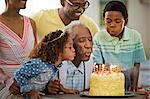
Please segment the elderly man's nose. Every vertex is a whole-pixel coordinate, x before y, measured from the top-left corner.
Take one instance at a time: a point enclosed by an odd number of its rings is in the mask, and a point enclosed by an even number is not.
[[[85,47],[87,48],[91,48],[92,46],[92,42],[90,41],[86,41]]]

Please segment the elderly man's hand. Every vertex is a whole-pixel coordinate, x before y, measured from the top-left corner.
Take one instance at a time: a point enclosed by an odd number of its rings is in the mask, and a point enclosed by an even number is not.
[[[41,92],[37,91],[31,91],[27,93],[27,96],[31,99],[42,99],[42,96],[46,95],[45,94]]]
[[[17,83],[15,79],[14,80],[14,81],[10,87],[9,86],[9,91],[14,95],[20,95],[21,94],[20,89],[21,88],[17,86]]]
[[[78,90],[66,89],[65,89],[64,93],[67,94],[79,94],[81,92]]]
[[[48,93],[51,94],[56,95],[59,90],[60,92],[60,80],[56,80],[52,81],[49,81],[48,84],[47,88],[48,86]]]
[[[77,94],[80,92],[78,90],[66,89],[63,87],[64,86],[60,84],[60,80],[56,80],[54,81],[50,81],[48,84],[48,93],[51,94],[56,95],[60,90],[60,92],[64,92],[66,94]]]
[[[66,94],[79,94],[80,91],[78,90],[66,89],[63,87],[64,86],[60,84],[60,91],[64,92]]]

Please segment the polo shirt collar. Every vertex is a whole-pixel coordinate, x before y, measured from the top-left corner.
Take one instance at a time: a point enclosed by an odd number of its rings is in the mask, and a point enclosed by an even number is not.
[[[122,41],[126,40],[125,41],[128,40],[129,40],[130,36],[129,38],[129,32],[127,27],[126,26],[121,40],[124,40]],[[106,30],[106,35],[105,33],[106,36],[106,38],[108,41],[112,41],[118,39],[118,37],[112,37]]]
[[[129,33],[130,33],[128,28],[126,26],[124,32],[122,39],[125,40],[129,40],[130,38]]]

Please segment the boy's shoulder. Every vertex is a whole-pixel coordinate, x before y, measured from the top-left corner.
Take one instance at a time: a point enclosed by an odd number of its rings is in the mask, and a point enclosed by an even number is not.
[[[132,28],[126,26],[125,29],[126,32],[138,32],[138,31]]]
[[[125,28],[125,32],[128,36],[129,35],[130,38],[138,39],[141,38],[141,34],[136,30],[132,28],[126,27]]]

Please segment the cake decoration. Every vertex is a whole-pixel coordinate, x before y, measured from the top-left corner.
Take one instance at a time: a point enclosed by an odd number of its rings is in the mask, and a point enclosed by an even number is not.
[[[125,93],[124,84],[125,83],[124,80],[125,79],[124,75],[121,71],[122,67],[121,65],[112,65],[100,64],[96,64],[95,67],[95,71],[96,72],[92,73],[90,81],[90,95],[93,96],[124,96]]]

